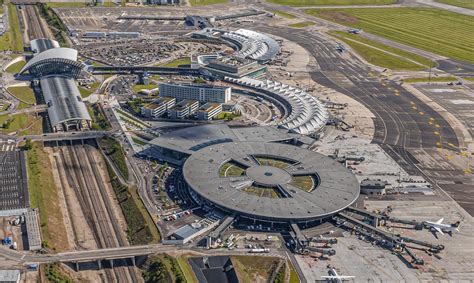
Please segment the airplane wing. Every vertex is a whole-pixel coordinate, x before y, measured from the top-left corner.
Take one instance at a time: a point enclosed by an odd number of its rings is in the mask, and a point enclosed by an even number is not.
[[[434,223],[438,224],[442,224],[442,223],[444,220],[444,218],[442,218],[440,219]]]
[[[438,227],[433,227],[437,232],[443,235],[444,235],[444,232],[442,231],[443,230]]]

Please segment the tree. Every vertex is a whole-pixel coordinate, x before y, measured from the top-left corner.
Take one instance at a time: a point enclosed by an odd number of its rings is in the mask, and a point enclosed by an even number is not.
[[[32,148],[32,144],[31,139],[27,138],[29,139],[26,139],[25,144],[23,147],[24,150],[31,150]]]

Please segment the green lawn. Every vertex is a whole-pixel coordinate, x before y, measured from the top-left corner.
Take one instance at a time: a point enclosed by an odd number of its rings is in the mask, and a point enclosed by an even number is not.
[[[74,8],[87,7],[88,5],[88,3],[82,2],[47,2],[46,5],[52,8],[70,7]]]
[[[15,74],[19,72],[23,67],[26,63],[26,62],[22,60],[23,61],[19,61],[9,66],[6,70],[6,72],[13,74]]]
[[[233,162],[228,162],[221,166],[221,167],[219,171],[219,175],[222,177],[241,176],[245,174],[245,169],[241,167],[237,164]]]
[[[99,140],[99,144],[102,149],[107,156],[111,159],[122,176],[127,181],[129,177],[129,171],[127,166],[126,161],[125,153],[122,147],[118,141],[112,138],[103,138]]]
[[[6,114],[4,115],[0,115],[0,132],[8,133],[17,131],[26,128],[34,122],[34,117],[28,114],[20,114],[10,115]]]
[[[54,181],[50,160],[47,152],[44,151],[41,143],[32,143],[32,149],[27,151],[27,164],[28,184],[30,203],[31,207],[35,208],[39,208],[40,222],[41,233],[44,245],[59,251],[67,247],[67,237],[64,225],[63,218],[59,204],[58,191]]]
[[[9,106],[10,106],[10,102],[6,101],[1,101],[0,105],[1,104],[2,104],[4,105],[0,107],[0,112],[5,111],[6,111]]]
[[[186,58],[179,58],[167,63],[161,64],[159,64],[159,66],[164,67],[177,67],[181,65],[187,65],[191,63],[191,61],[189,57],[184,57]]]
[[[3,34],[0,38],[0,51],[11,50],[15,52],[23,52],[23,46],[22,35],[20,30],[18,16],[15,4],[10,4],[6,7],[8,7],[9,30]]]
[[[275,11],[270,11],[270,12],[275,14],[275,15],[290,19],[296,18],[296,16],[292,14],[286,12],[274,10]]]
[[[153,89],[158,88],[158,86],[154,84],[145,85],[139,84],[132,86],[132,90],[134,93],[138,93],[140,91],[144,89],[146,90],[150,90]]]
[[[299,277],[297,273],[294,268],[293,264],[289,261],[288,261],[290,272],[290,276],[289,283],[298,283],[300,282]]]
[[[474,1],[470,0],[436,0],[436,2],[438,2],[446,4],[460,7],[470,9],[474,9]]]
[[[381,5],[394,4],[398,1],[394,0],[266,0],[269,2],[281,5],[294,6],[333,6],[354,5]]]
[[[231,259],[239,280],[239,282],[266,282],[260,279],[264,278],[264,280],[269,280],[272,273],[278,265],[281,259],[275,257],[259,256],[233,255],[232,254]]]
[[[424,70],[430,67],[431,61],[430,59],[396,48],[371,40],[364,38],[359,35],[355,35],[340,31],[333,31],[329,33],[344,42],[348,45],[368,62],[378,66],[395,70],[409,70],[413,71],[420,70]],[[384,52],[385,51],[404,57],[403,58]],[[419,65],[411,61],[410,60],[416,61]],[[408,58],[409,60],[403,59]]]
[[[356,28],[362,28],[366,32],[374,34],[396,41],[438,54],[463,61],[474,63],[474,38],[473,34],[474,26],[474,17],[432,8],[393,8],[387,9],[377,8],[373,9],[363,8],[361,9],[307,9],[306,13],[345,25]]]
[[[429,80],[429,77],[423,77],[407,78],[403,80],[406,83],[422,83],[431,81],[432,82],[453,82],[458,80],[454,77],[450,76],[438,77],[433,77],[432,75],[431,80]]]
[[[315,25],[315,23],[310,21],[304,21],[306,22],[301,22],[288,25],[291,27],[297,28],[301,28],[309,26]]]
[[[309,192],[313,189],[314,185],[313,178],[310,176],[295,176],[291,178],[293,179],[292,180],[291,184],[305,191]]]
[[[9,87],[7,90],[14,96],[20,100],[28,104],[32,105],[36,103],[36,99],[33,91],[30,87],[26,86],[20,86],[16,87]]]
[[[222,3],[227,3],[230,1],[226,0],[189,0],[189,2],[191,5],[192,6],[201,6],[217,4]]]
[[[182,255],[177,257],[177,261],[181,269],[186,280],[186,282],[191,283],[198,282],[196,277],[192,269],[192,268],[187,261],[188,257],[184,255]]]
[[[82,98],[85,98],[89,96],[96,91],[99,87],[101,83],[99,82],[95,82],[91,84],[90,83],[90,88],[88,88],[81,86],[78,87],[80,93]]]

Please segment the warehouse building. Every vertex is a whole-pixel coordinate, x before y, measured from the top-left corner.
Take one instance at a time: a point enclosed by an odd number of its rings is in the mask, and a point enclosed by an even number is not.
[[[196,100],[202,102],[228,103],[231,99],[231,92],[232,92],[230,87],[223,87],[205,84],[185,84],[163,83],[159,83],[159,90],[160,96],[165,97],[172,97],[179,101],[182,100]]]

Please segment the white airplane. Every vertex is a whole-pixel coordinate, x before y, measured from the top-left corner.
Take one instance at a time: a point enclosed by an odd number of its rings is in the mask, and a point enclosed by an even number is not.
[[[326,280],[326,282],[330,282],[341,283],[346,280],[355,278],[355,276],[351,276],[339,275],[334,267],[331,267],[328,272],[329,275],[327,276],[321,276],[321,279]]]
[[[451,224],[443,224],[444,218],[442,218],[435,222],[427,221],[425,221],[425,226],[430,229],[433,233],[437,232],[443,235],[444,235],[444,231],[450,234],[454,231],[459,231],[458,226],[459,228],[460,222],[460,221],[455,222],[457,223]]]

